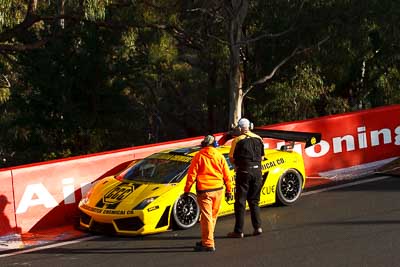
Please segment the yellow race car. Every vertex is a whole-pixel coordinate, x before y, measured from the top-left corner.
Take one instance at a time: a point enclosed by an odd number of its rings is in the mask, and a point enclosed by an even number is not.
[[[187,229],[195,225],[199,219],[199,207],[196,200],[195,185],[188,196],[183,195],[187,171],[193,156],[199,151],[200,147],[187,147],[176,149],[172,149],[153,154],[143,159],[132,163],[120,173],[95,182],[92,187],[79,203],[80,214],[80,227],[85,230],[104,233],[113,233],[121,235],[137,235],[158,233],[176,228]],[[260,129],[252,131],[265,138],[271,138],[285,140],[287,144],[278,149],[265,149],[265,159],[262,163],[263,183],[260,200],[260,207],[276,203],[290,205],[298,200],[304,187],[306,177],[302,155],[291,150],[297,141],[305,142],[307,147],[318,143],[322,136],[318,133],[310,133]],[[227,202],[223,200],[219,215],[225,215],[234,213],[233,201]],[[234,167],[230,164],[228,155],[230,147],[221,144],[218,148],[225,157],[231,170],[234,189]],[[235,136],[234,132],[228,132],[218,142],[223,143]]]

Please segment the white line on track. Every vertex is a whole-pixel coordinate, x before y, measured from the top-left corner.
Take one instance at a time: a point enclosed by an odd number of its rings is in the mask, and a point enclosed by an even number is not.
[[[73,244],[95,239],[96,239],[102,236],[88,236],[90,237],[86,237],[74,240],[47,245],[33,248],[9,253],[0,255],[0,258],[5,257],[17,255],[32,252],[47,249],[57,247]],[[380,176],[382,177],[377,177],[368,179],[364,179],[335,186],[328,187],[307,192],[305,192],[301,195],[309,195],[333,190],[352,186],[366,183],[373,182],[390,178],[393,176]]]
[[[0,258],[5,257],[17,255],[27,253],[41,250],[58,247],[62,246],[67,245],[78,243],[84,241],[92,240],[100,237],[102,236],[90,236],[88,237],[81,238],[74,240],[68,241],[42,246],[29,249],[22,250],[0,255]]]
[[[366,183],[373,182],[390,178],[393,176],[380,176],[382,177],[378,177],[366,179],[362,179],[357,181],[351,182],[347,182],[343,184],[339,185],[326,187],[327,188],[318,189],[307,192],[302,193],[302,195],[308,195],[329,191],[352,186]]]

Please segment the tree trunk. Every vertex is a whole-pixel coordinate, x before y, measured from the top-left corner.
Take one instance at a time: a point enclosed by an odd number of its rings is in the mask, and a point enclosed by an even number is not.
[[[236,124],[242,115],[243,89],[243,80],[242,65],[240,55],[241,46],[239,45],[243,37],[243,30],[242,32],[243,23],[248,11],[248,0],[226,0],[225,3],[227,18],[229,38],[230,56],[229,90],[229,127]]]
[[[242,84],[243,82],[241,77],[242,77],[241,73],[240,64],[236,64],[231,61],[230,71],[229,78],[229,88],[230,86],[229,94],[230,92],[229,99],[229,127],[236,125],[238,121],[242,116],[242,109],[243,95]],[[232,52],[231,53],[231,57],[233,57]]]

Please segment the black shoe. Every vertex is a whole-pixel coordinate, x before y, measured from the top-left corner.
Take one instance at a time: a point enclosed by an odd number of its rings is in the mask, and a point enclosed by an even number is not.
[[[228,238],[243,238],[244,236],[244,234],[239,232],[229,232],[227,235]]]
[[[202,241],[199,241],[195,243],[196,248],[198,246],[202,246]]]
[[[261,227],[260,227],[256,229],[254,229],[253,235],[255,236],[263,234],[261,233],[263,232]]]
[[[211,247],[201,246],[203,245],[197,246],[198,241],[195,246],[194,250],[198,252],[215,252],[215,247]]]

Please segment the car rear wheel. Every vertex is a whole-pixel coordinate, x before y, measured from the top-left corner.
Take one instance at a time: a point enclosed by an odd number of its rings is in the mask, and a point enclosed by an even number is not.
[[[293,169],[289,169],[284,173],[281,176],[278,182],[277,187],[277,200],[279,204],[284,205],[290,205],[297,201],[301,194],[302,190],[303,179],[300,173]]]
[[[187,229],[192,227],[198,222],[200,214],[200,209],[195,195],[191,193],[187,195],[182,195],[178,198],[173,207],[172,214],[173,221],[175,226],[180,229]]]

